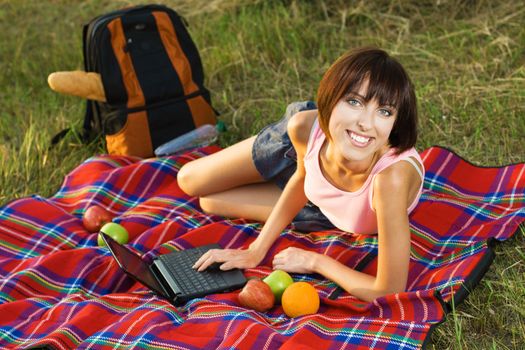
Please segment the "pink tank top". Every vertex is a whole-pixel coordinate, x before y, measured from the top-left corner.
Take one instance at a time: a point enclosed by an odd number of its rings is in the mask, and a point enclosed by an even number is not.
[[[378,160],[364,184],[359,190],[351,192],[338,189],[327,180],[322,173],[319,162],[319,153],[326,137],[316,119],[312,127],[304,160],[304,164],[306,172],[304,187],[307,198],[314,204],[319,207],[322,213],[339,229],[348,232],[359,234],[377,234],[377,220],[375,212],[372,207],[373,183],[375,176],[390,165],[403,160],[408,161],[416,168],[422,179],[418,194],[408,209],[409,214],[417,204],[421,194],[424,175],[421,170],[410,157],[415,158],[422,166],[422,161],[417,151],[412,148],[398,155],[394,155],[395,149],[391,149]]]

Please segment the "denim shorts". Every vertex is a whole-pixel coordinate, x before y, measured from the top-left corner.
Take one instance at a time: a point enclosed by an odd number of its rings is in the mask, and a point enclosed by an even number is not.
[[[290,118],[299,111],[316,109],[315,103],[311,101],[305,101],[303,102],[293,102],[287,106],[285,114],[282,119],[265,127],[257,134],[252,151],[252,157],[256,168],[265,180],[274,182],[277,186],[283,189],[295,171],[297,166],[297,155],[288,135],[287,130],[287,125]],[[305,206],[293,220],[292,223],[297,230],[305,232],[318,231],[332,229],[335,227],[322,213],[319,208],[309,201]]]

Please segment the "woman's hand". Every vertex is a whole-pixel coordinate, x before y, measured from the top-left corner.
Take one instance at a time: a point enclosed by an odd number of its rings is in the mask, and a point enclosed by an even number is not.
[[[211,265],[215,263],[221,263],[220,268],[222,270],[229,270],[234,268],[243,269],[257,267],[264,257],[264,254],[261,254],[254,250],[250,249],[211,249],[202,255],[193,266],[193,268],[199,271],[203,271]]]
[[[290,247],[280,252],[274,257],[273,262],[273,268],[283,270],[288,272],[297,273],[315,273],[314,269],[316,258],[318,255],[317,253],[293,247]]]

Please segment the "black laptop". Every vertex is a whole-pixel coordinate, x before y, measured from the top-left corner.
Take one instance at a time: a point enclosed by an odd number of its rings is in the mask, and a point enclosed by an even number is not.
[[[134,279],[148,287],[158,295],[167,299],[175,305],[180,305],[191,299],[217,293],[238,289],[244,286],[247,281],[241,270],[237,269],[225,271],[220,270],[216,267],[200,272],[192,268],[197,259],[209,249],[221,248],[217,243],[161,255],[155,258],[150,264],[125,246],[120,244],[105,234],[101,233],[102,237],[118,264],[124,272]]]

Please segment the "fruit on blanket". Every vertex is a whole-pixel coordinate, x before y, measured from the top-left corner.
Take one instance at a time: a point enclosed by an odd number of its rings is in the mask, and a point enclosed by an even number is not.
[[[276,270],[262,280],[269,285],[275,297],[276,302],[280,303],[281,301],[282,295],[286,288],[294,282],[292,277],[286,272],[282,270]]]
[[[250,279],[246,284],[241,291],[238,296],[239,301],[242,306],[253,309],[257,311],[262,312],[266,311],[273,307],[275,302],[275,298],[273,293],[271,289],[266,283],[259,279]]]
[[[116,241],[121,244],[127,244],[129,237],[129,235],[126,229],[122,225],[115,223],[111,222],[106,224],[99,230],[109,236]],[[100,232],[97,241],[99,246],[104,247],[105,243],[102,238]]]
[[[293,282],[284,292],[282,296],[282,307],[287,316],[294,317],[317,313],[320,305],[320,298],[315,288],[310,284],[306,282]]]
[[[112,221],[113,216],[105,209],[98,205],[94,205],[87,208],[83,215],[82,220],[84,227],[90,232],[96,232],[100,231],[101,227],[105,224]]]

